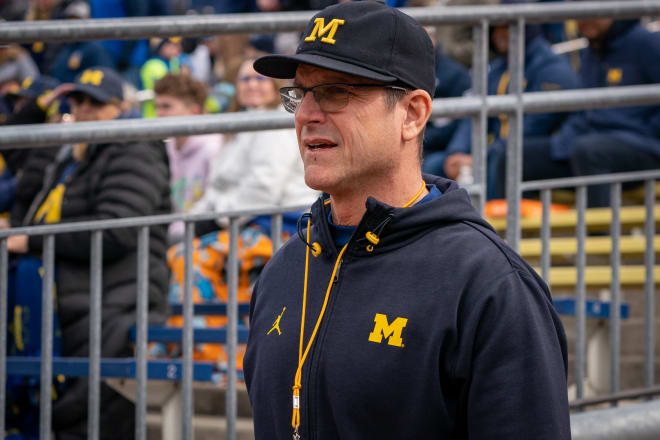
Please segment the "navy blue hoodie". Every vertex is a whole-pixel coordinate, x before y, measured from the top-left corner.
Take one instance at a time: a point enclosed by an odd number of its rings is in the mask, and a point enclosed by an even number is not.
[[[566,384],[566,338],[546,286],[533,270],[495,234],[491,227],[475,212],[465,191],[449,180],[425,175],[426,182],[436,185],[444,195],[436,199],[407,208],[394,208],[369,197],[366,212],[349,243],[331,289],[327,308],[302,372],[300,431],[303,439],[455,439],[472,438],[570,439],[570,431]],[[252,295],[250,337],[243,365],[253,413],[256,439],[291,439],[292,387],[298,362],[306,245],[295,236],[275,255],[264,270]],[[305,346],[315,325],[338,254],[327,224],[329,205],[320,200],[312,207],[311,241],[320,243],[323,252],[317,257],[310,256],[304,339]],[[376,232],[380,240],[369,253],[366,232]]]

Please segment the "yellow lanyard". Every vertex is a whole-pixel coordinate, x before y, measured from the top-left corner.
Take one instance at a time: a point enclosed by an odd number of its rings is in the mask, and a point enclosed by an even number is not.
[[[305,320],[307,290],[310,246],[307,246],[305,265],[305,272],[303,292],[303,298],[299,347],[299,360],[294,380],[293,391],[293,402],[292,425],[294,430],[293,437],[294,440],[299,440],[300,436],[298,431],[300,424],[300,390],[302,387],[301,381],[302,369],[307,356],[312,345],[325,312],[329,297],[336,274],[343,255],[348,245],[348,243],[342,247],[339,253],[332,272],[321,309],[311,336],[303,353],[304,330]],[[420,190],[402,207],[409,207],[418,199],[425,189],[426,184],[423,180]],[[310,240],[311,221],[308,217],[307,228],[307,244]]]

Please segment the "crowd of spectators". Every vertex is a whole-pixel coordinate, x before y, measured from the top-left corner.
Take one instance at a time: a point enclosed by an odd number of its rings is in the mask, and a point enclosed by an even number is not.
[[[0,217],[0,227],[181,212],[223,211],[311,203],[317,195],[306,187],[294,130],[273,130],[225,135],[217,134],[171,138],[160,142],[145,142],[67,145],[35,150],[5,150],[0,155]],[[187,116],[225,112],[281,109],[278,88],[285,85],[256,73],[251,64],[257,55],[295,51],[299,34],[229,35],[211,37],[65,43],[41,42],[0,46],[0,124],[61,123],[125,118]],[[523,180],[529,180],[660,168],[660,106],[524,115]],[[660,56],[660,36],[648,31],[639,20],[602,19],[526,27],[525,92],[660,83],[660,70],[653,60]],[[191,13],[231,13],[320,9],[337,0],[0,0],[0,13],[5,20],[47,20],[150,16]],[[89,234],[61,234],[56,243],[59,351],[66,356],[87,356],[87,335]],[[127,331],[134,322],[135,292],[136,248],[132,230],[103,233],[104,271],[103,356],[127,355]],[[150,322],[164,322],[167,298],[178,302],[181,282],[180,242],[184,231],[182,222],[150,230]],[[471,168],[471,121],[436,118],[428,123],[424,140],[423,171],[456,179]],[[456,26],[428,29],[436,48],[436,99],[470,94],[471,28]],[[219,269],[226,254],[226,223],[222,219],[197,225],[196,255],[218,254],[215,261],[196,259],[195,299],[227,297]],[[503,198],[508,127],[506,114],[488,118],[488,199]],[[54,429],[71,437],[84,436],[86,386],[81,381],[68,383],[54,408],[59,424]],[[508,27],[491,27],[488,94],[508,94]],[[241,249],[270,249],[262,244],[270,234],[269,217],[241,218]],[[130,406],[119,395],[104,387],[102,401],[108,424],[119,417],[128,422],[132,420]],[[520,3],[524,0],[389,0],[391,6],[406,6]],[[578,57],[553,53],[552,44],[572,37],[575,29],[590,42]],[[14,236],[7,244],[15,257],[38,254],[42,247],[41,238]],[[589,206],[607,206],[609,188],[596,186],[589,189]],[[270,254],[258,251],[245,258],[243,268],[261,267]],[[23,412],[15,426],[29,437],[32,416]],[[29,311],[27,297],[16,290],[9,302]],[[297,214],[285,218],[285,235],[295,234]],[[38,277],[38,272],[26,270],[11,276]],[[14,346],[15,353],[29,355],[27,348]],[[126,435],[130,436],[132,423],[125,423]],[[22,318],[27,330],[28,314]]]

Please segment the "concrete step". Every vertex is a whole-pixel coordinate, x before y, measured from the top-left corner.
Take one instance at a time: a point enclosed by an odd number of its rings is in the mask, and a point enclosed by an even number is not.
[[[219,416],[193,416],[193,422],[194,436],[195,440],[218,440],[227,438],[226,425],[226,418]],[[147,440],[161,440],[162,436],[162,417],[160,413],[156,412],[149,412],[146,419],[147,425]],[[237,440],[254,440],[254,434],[252,420],[248,418],[239,417],[237,421],[236,428]]]

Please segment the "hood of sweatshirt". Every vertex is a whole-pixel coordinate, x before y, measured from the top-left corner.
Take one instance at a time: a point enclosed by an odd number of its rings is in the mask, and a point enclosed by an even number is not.
[[[366,200],[366,210],[351,239],[346,250],[346,256],[365,257],[393,250],[419,239],[442,223],[470,222],[492,230],[491,226],[482,218],[472,205],[467,191],[459,187],[454,181],[431,175],[423,175],[427,185],[434,185],[442,192],[442,196],[427,202],[406,208],[393,207],[370,197]],[[330,258],[338,254],[328,223],[330,205],[328,196],[324,195],[312,206],[311,213],[312,228],[310,238],[311,243],[318,242],[321,247],[321,253]]]

